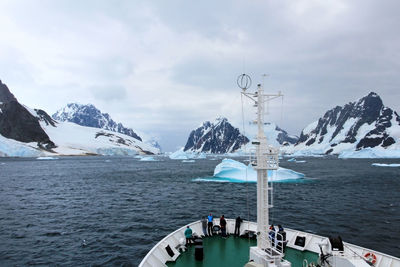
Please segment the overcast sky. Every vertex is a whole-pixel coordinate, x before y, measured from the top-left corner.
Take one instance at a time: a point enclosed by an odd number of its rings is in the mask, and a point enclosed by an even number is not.
[[[172,151],[184,145],[190,131],[206,120],[211,120],[220,115],[227,117],[239,127],[241,122],[240,91],[236,85],[236,77],[244,71],[252,77],[254,84],[263,82],[262,74],[269,74],[264,83],[265,90],[272,93],[280,90],[285,95],[283,103],[277,100],[272,106],[270,118],[290,133],[298,135],[306,125],[322,116],[327,109],[353,101],[373,91],[378,93],[386,105],[400,112],[400,21],[399,17],[400,1],[340,0],[320,0],[272,1],[260,0],[226,1],[151,0],[139,1],[63,1],[57,0],[33,1],[0,0],[0,78],[10,89],[20,102],[33,108],[41,108],[52,114],[69,102],[91,103],[116,120],[138,131],[157,137],[165,151]]]

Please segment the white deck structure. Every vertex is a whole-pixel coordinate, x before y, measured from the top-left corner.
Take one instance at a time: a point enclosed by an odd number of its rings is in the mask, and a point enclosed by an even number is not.
[[[185,225],[167,236],[155,245],[148,253],[139,265],[139,267],[166,267],[166,261],[175,261],[180,254],[177,248],[181,247],[181,240],[185,240],[184,232],[187,225]],[[400,267],[400,259],[383,253],[344,242],[344,253],[338,253],[337,261],[340,261],[340,258],[346,259],[350,261],[353,265],[335,265],[338,266],[358,266],[356,267],[370,266],[359,256],[369,253],[373,253],[376,257],[375,267]],[[301,251],[305,250],[319,254],[320,252],[319,244],[329,242],[328,238],[296,230],[285,228],[287,234],[286,238],[288,241],[287,246],[294,249]],[[247,231],[251,231],[255,233],[257,230],[257,223],[245,221],[241,225],[241,235]],[[202,232],[201,221],[197,221],[192,223],[188,224],[193,231],[193,232],[202,237]],[[227,223],[227,233],[234,233],[235,220],[233,219],[226,219]],[[306,237],[306,242],[304,247],[295,246],[295,241],[298,235]],[[174,253],[174,257],[169,256],[165,248],[168,244]],[[219,223],[219,219],[214,219],[214,225]]]

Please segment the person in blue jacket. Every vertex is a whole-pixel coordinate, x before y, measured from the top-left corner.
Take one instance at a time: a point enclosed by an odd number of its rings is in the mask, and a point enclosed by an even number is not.
[[[213,217],[211,213],[210,213],[208,217],[208,235],[211,236],[212,236],[213,219]]]
[[[191,244],[193,240],[191,239],[193,238],[192,235],[192,230],[188,225],[184,233],[184,234],[186,238],[186,245],[190,244],[190,242]]]

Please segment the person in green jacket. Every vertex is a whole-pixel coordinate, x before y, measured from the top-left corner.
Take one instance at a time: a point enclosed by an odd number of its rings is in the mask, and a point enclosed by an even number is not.
[[[184,233],[184,234],[186,238],[186,245],[187,245],[193,242],[192,237],[193,239],[192,234],[192,230],[188,225]]]

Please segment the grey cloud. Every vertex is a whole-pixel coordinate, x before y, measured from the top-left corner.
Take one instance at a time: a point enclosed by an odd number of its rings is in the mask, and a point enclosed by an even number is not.
[[[124,101],[127,95],[127,90],[123,86],[113,85],[95,85],[88,88],[96,100],[97,99],[103,101],[107,103],[111,101]]]
[[[37,3],[32,1],[10,2],[0,7],[4,12],[4,17],[17,26],[8,30],[3,22],[0,29],[4,33],[0,37],[0,79],[17,87],[18,95],[50,95],[29,100],[33,106],[54,109],[54,103],[70,102],[68,96],[85,103],[87,98],[111,109],[105,111],[120,117],[122,121],[143,131],[156,132],[162,135],[161,142],[172,148],[185,141],[183,137],[204,120],[210,120],[218,114],[226,103],[217,104],[212,98],[219,94],[238,94],[235,82],[237,75],[243,71],[243,60],[246,72],[252,76],[254,85],[262,81],[261,73],[271,74],[264,82],[267,90],[281,90],[285,95],[283,128],[294,134],[299,134],[302,128],[336,105],[341,105],[375,91],[382,96],[384,103],[399,111],[400,34],[399,1],[377,1],[367,0],[345,1],[205,1],[197,2],[180,0],[174,1],[79,1],[47,1]],[[193,102],[177,107],[169,103],[176,103],[176,99],[168,99],[168,91],[177,89],[184,94],[192,94],[205,99],[188,98]],[[43,41],[54,52],[40,58],[31,56],[40,52],[30,50],[41,46]],[[159,75],[148,75],[159,70],[167,70],[161,74],[161,82],[153,82]],[[270,118],[279,122],[281,117],[278,111]],[[168,52],[174,55],[163,58]],[[182,101],[190,101],[182,95]],[[14,43],[15,40],[27,43]]]

